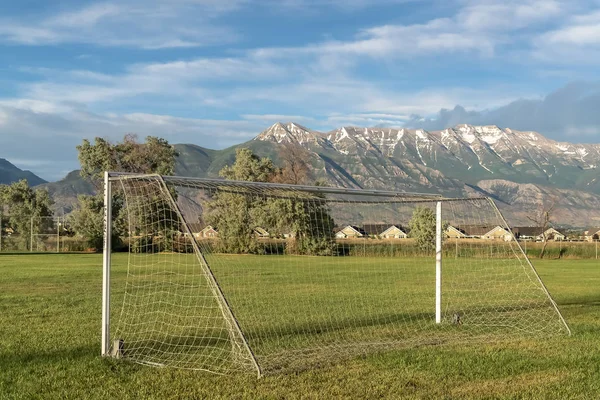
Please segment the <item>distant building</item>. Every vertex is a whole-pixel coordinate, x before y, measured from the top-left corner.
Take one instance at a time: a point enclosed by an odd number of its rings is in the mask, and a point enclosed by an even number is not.
[[[209,225],[205,227],[197,234],[199,235],[193,234],[198,238],[203,238],[210,239],[218,237],[218,229],[210,225]]]
[[[363,224],[362,229],[369,237],[373,237],[385,239],[400,239],[407,238],[408,228],[403,227],[399,224]]]
[[[510,241],[513,237],[511,232],[504,228],[498,225],[464,225],[456,226],[450,225],[446,230],[446,236],[450,238],[462,239],[465,238],[474,238],[492,240],[501,240]]]
[[[513,235],[511,232],[504,228],[500,226],[497,226],[492,229],[484,234],[482,237],[483,239],[492,240],[500,240],[509,241],[513,240]]]
[[[563,241],[566,239],[566,235],[553,228],[548,228],[544,233],[544,235],[539,237],[540,240],[544,240],[544,236],[547,239],[545,240]]]
[[[446,230],[446,235],[448,238],[459,239],[466,238],[468,237],[464,229],[459,227],[455,227],[451,225],[449,225]]]
[[[600,228],[589,228],[583,232],[583,236],[582,238],[587,241],[592,241],[599,240],[600,238]]]
[[[513,227],[512,231],[516,238],[520,240],[528,240],[543,241],[545,237],[547,241],[548,240],[561,241],[566,239],[566,235],[559,231],[554,228],[549,228],[543,231],[543,227]]]
[[[408,238],[407,229],[393,225],[380,234],[380,237],[384,239],[404,239]]]
[[[270,233],[268,231],[261,227],[258,227],[254,228],[253,232],[256,237],[260,239],[265,239],[270,237]]]
[[[356,226],[350,225],[349,225],[345,227],[336,232],[335,236],[337,239],[341,239],[360,238],[364,237],[368,234],[361,228]]]
[[[538,240],[537,238],[542,234],[543,228],[539,227],[528,226],[526,227],[512,227],[512,231],[515,237],[520,240]]]

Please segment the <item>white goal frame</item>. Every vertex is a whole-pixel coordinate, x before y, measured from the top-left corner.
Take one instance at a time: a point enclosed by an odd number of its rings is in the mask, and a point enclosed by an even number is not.
[[[217,184],[221,183],[234,184],[243,187],[298,190],[315,194],[346,194],[363,196],[408,198],[416,202],[421,201],[430,203],[435,202],[435,262],[433,259],[430,267],[435,268],[435,298],[431,305],[431,313],[435,318],[436,325],[442,323],[443,317],[442,303],[443,289],[443,266],[442,247],[444,234],[443,229],[442,203],[449,202],[467,200],[462,198],[446,198],[440,195],[434,194],[341,188],[264,183],[229,181],[219,179],[172,177],[164,177],[152,174],[134,174],[115,172],[104,172],[104,239],[103,258],[101,356],[118,356],[115,352],[115,344],[111,344],[110,330],[111,270],[112,201],[113,197],[112,183],[118,180],[130,178],[151,177],[158,179],[166,189],[165,180],[174,179],[185,179],[193,182]],[[251,359],[259,377],[263,374],[254,354],[216,278],[198,246],[196,240],[192,239],[191,244],[198,256],[204,274],[207,278],[228,325],[236,334],[243,344],[243,349]],[[572,335],[570,329],[563,317],[557,305],[530,261],[523,252],[525,259],[559,317],[568,335]],[[492,199],[487,197],[473,197],[468,200],[478,199],[488,201],[508,228],[507,223]],[[181,217],[182,213],[176,202],[169,196],[169,204]],[[183,227],[183,233],[193,237],[189,227],[184,222]],[[513,237],[515,245],[523,253],[521,246]]]

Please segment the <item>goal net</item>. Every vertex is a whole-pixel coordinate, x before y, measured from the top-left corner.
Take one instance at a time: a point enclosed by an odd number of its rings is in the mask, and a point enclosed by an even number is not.
[[[553,300],[491,199],[485,198],[451,199],[430,195],[241,182],[219,180],[106,173],[106,248],[118,237],[128,244],[129,254],[112,254],[105,248],[103,328],[102,352],[144,364],[227,373],[247,371],[260,374],[309,368],[373,352],[425,345],[467,345],[571,333]]]

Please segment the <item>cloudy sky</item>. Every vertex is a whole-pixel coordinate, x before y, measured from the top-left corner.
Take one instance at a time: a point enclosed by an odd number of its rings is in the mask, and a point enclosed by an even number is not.
[[[460,123],[493,123],[518,129],[533,129],[556,139],[578,142],[600,142],[600,0],[261,0],[122,0],[114,2],[24,0],[0,2],[0,156],[49,180],[56,180],[77,166],[75,146],[84,138],[102,136],[116,140],[129,132],[163,136],[173,143],[187,142],[218,149],[247,140],[276,121],[296,121],[314,129],[327,130],[343,125],[423,126],[431,130]]]

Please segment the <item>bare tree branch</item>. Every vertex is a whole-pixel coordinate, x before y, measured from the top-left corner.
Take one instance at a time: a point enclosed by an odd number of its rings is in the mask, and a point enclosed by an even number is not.
[[[538,210],[534,216],[527,216],[527,219],[534,223],[537,228],[538,226],[541,230],[540,236],[541,234],[543,245],[539,256],[540,260],[544,256],[549,236],[547,232],[552,226],[553,215],[558,199],[554,196],[553,196],[542,202]]]

